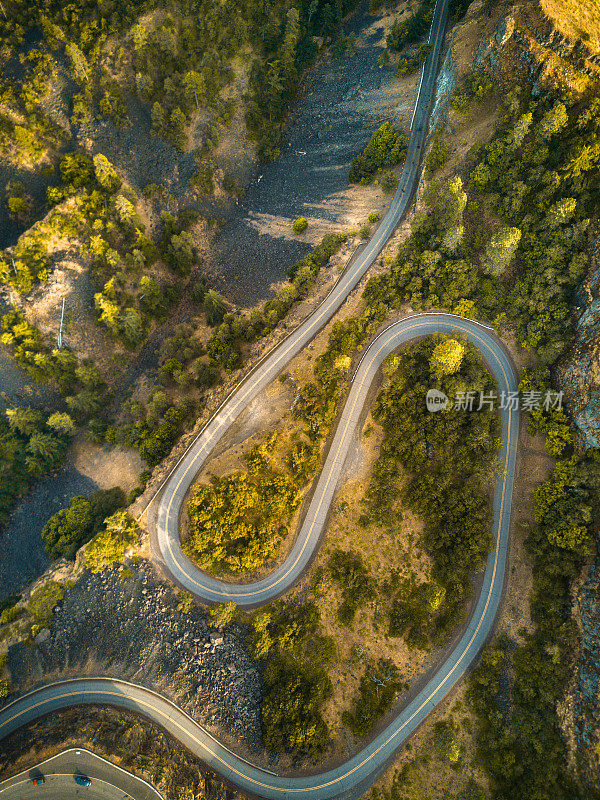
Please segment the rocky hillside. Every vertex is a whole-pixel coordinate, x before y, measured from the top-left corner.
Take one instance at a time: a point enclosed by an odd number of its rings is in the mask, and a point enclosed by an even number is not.
[[[588,277],[580,287],[575,300],[576,334],[574,343],[561,362],[558,377],[561,388],[565,393],[568,405],[581,436],[581,444],[585,447],[600,447],[600,230],[596,229],[592,234],[589,249],[591,267]]]
[[[505,88],[530,85],[534,93],[562,94],[563,90],[581,94],[600,74],[600,46],[597,36],[589,32],[600,30],[600,11],[595,3],[591,2],[592,11],[587,23],[581,26],[571,24],[574,12],[569,6],[587,5],[573,0],[540,0],[510,3],[495,3],[488,0],[475,0],[455,32],[455,49],[475,39],[477,44],[471,68],[488,72]]]
[[[237,744],[253,749],[261,744],[260,705],[262,688],[259,670],[250,657],[245,644],[245,631],[235,624],[222,633],[208,627],[204,613],[194,603],[188,608],[168,584],[158,578],[152,565],[144,560],[131,560],[126,567],[108,569],[97,574],[88,571],[64,596],[55,610],[49,629],[42,629],[36,638],[36,646],[19,642],[8,649],[8,664],[15,689],[20,690],[53,680],[82,675],[114,675],[149,687],[166,695],[200,722],[223,737],[232,736]]]
[[[507,89],[514,87],[530,87],[533,94],[560,96],[565,92],[582,93],[600,76],[600,5],[591,0],[538,0],[532,2],[492,3],[487,0],[475,0],[460,23],[454,28],[451,41],[452,55],[458,84],[474,69],[487,73]],[[573,299],[575,337],[572,345],[561,361],[557,373],[557,380],[580,433],[579,444],[587,448],[600,446],[600,225],[590,225],[589,249],[590,271]]]

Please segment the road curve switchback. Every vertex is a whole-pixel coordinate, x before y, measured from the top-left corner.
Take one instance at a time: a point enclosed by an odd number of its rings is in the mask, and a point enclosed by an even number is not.
[[[431,49],[421,75],[412,121],[411,134],[406,159],[397,190],[387,213],[364,250],[354,260],[321,304],[282,342],[265,356],[231,393],[196,438],[169,476],[160,494],[152,539],[153,549],[165,572],[176,582],[204,602],[225,602],[233,600],[243,607],[253,607],[266,602],[284,591],[300,575],[297,567],[284,576],[279,569],[264,583],[244,587],[213,579],[195,567],[182,551],[179,530],[179,517],[186,495],[196,476],[222,437],[253,399],[281,373],[285,367],[331,319],[377,258],[409,206],[418,177],[421,154],[426,138],[427,123],[448,14],[448,0],[437,0],[429,35]],[[310,544],[317,545],[313,534],[302,555],[309,555]],[[303,557],[297,564],[306,567],[307,560]],[[283,572],[289,568],[289,558]],[[296,543],[301,542],[302,532]]]
[[[398,189],[389,210],[369,244],[311,316],[270,353],[251,372],[228,397],[174,468],[160,495],[157,514],[157,539],[160,559],[173,578],[199,598],[208,602],[233,600],[242,607],[257,607],[282,593],[303,573],[316,549],[333,496],[343,476],[346,457],[358,427],[369,390],[383,360],[391,352],[413,340],[436,333],[460,332],[478,348],[493,374],[501,392],[517,391],[517,377],[508,353],[492,329],[477,322],[446,313],[413,314],[388,325],[366,349],[353,376],[349,393],[305,518],[288,558],[268,578],[248,585],[233,585],[214,579],[192,566],[180,548],[178,522],[181,505],[195,476],[227,429],[248,405],[331,318],[374,261],[408,207],[417,177],[426,124],[447,17],[448,0],[437,0],[430,35],[432,49],[422,75],[407,158]],[[479,596],[466,626],[446,660],[399,713],[369,744],[345,763],[319,774],[296,776],[278,775],[251,763],[227,748],[181,709],[161,695],[139,685],[108,677],[74,679],[41,687],[10,702],[0,710],[0,739],[46,714],[72,706],[89,704],[110,705],[138,713],[157,723],[226,780],[251,795],[278,800],[325,800],[329,798],[356,798],[363,794],[410,736],[467,671],[490,635],[501,603],[506,566],[519,425],[519,409],[500,409],[502,433],[501,468],[497,477],[493,503],[493,547],[487,559]]]
[[[357,798],[376,778],[399,748],[465,673],[490,635],[501,601],[508,549],[512,497],[519,426],[519,409],[506,408],[500,411],[502,433],[501,468],[497,477],[493,505],[493,548],[488,556],[479,597],[466,628],[449,656],[421,690],[378,736],[349,761],[324,773],[300,777],[276,775],[246,761],[224,746],[182,710],[162,696],[143,687],[112,678],[82,678],[42,687],[13,701],[0,711],[0,739],[27,723],[50,712],[75,705],[88,704],[112,705],[139,713],[151,719],[176,738],[224,778],[248,793],[267,798],[296,798],[320,800],[337,797]],[[444,313],[424,313],[406,317],[390,325],[370,345],[360,362],[325,466],[313,502],[323,509],[314,515],[315,528],[332,496],[344,463],[344,447],[351,440],[370,386],[384,358],[404,343],[438,332],[460,332],[478,347],[497,381],[500,392],[517,391],[517,379],[509,356],[491,329],[474,321]],[[301,554],[296,546],[282,569],[301,570],[313,536],[312,531]],[[255,584],[260,592],[266,591],[262,585]]]

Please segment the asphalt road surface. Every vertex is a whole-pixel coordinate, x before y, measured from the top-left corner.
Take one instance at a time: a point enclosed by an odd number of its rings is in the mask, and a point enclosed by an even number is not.
[[[43,687],[15,700],[0,711],[0,740],[24,724],[52,711],[75,705],[89,704],[112,705],[142,714],[159,724],[221,775],[244,791],[266,798],[357,798],[374,781],[397,750],[465,673],[482,648],[491,632],[501,602],[508,547],[512,497],[519,426],[519,409],[506,408],[500,411],[502,431],[501,469],[497,478],[493,504],[493,524],[494,546],[488,557],[480,593],[469,623],[448,658],[419,692],[387,727],[366,747],[347,762],[322,774],[300,777],[274,775],[242,759],[219,742],[183,711],[163,697],[145,688],[110,678],[75,679]],[[240,588],[244,592],[257,592],[262,599],[301,572],[308,559],[343,467],[348,444],[351,440],[370,386],[384,358],[404,343],[437,332],[460,331],[478,347],[496,378],[500,392],[517,391],[517,379],[507,352],[492,330],[476,322],[449,314],[426,313],[407,317],[391,325],[378,336],[366,351],[356,371],[350,392],[305,523],[292,552],[283,566],[264,582]]]
[[[0,800],[162,800],[162,795],[150,784],[142,779],[83,748],[70,748],[0,783]],[[75,774],[90,777],[91,783],[89,787],[79,786],[74,779]],[[41,775],[45,778],[42,784],[34,785],[33,780]]]
[[[252,584],[232,584],[212,577],[195,567],[182,552],[179,541],[178,521],[179,511],[190,481],[196,473],[198,463],[235,417],[234,412],[224,410],[217,416],[198,440],[201,449],[194,448],[182,462],[167,485],[159,509],[165,527],[159,527],[161,554],[176,581],[202,600],[224,602],[234,600],[238,606],[253,607],[263,605],[287,590],[303,573],[317,549],[335,492],[343,476],[346,458],[355,438],[359,418],[375,375],[384,358],[394,350],[418,336],[441,331],[460,330],[479,347],[495,373],[501,389],[516,391],[517,386],[513,371],[500,343],[487,329],[475,322],[447,314],[426,314],[407,317],[386,329],[366,351],[353,378],[351,388],[323,468],[316,485],[307,513],[289,554],[285,561],[265,578]],[[240,404],[244,403],[243,394],[234,401]],[[255,380],[262,383],[260,373]]]
[[[373,263],[385,245],[408,208],[418,177],[421,152],[426,136],[427,122],[447,20],[448,0],[437,0],[429,36],[432,48],[423,70],[415,103],[409,148],[397,191],[386,215],[365,248],[351,264],[326,298],[312,314],[278,346],[263,358],[222,404],[171,473],[161,493],[152,541],[155,554],[167,574],[181,586],[203,601],[221,602],[233,600],[241,606],[252,607],[268,601],[287,589],[306,565],[317,543],[317,537],[302,530],[292,553],[282,569],[275,571],[267,581],[251,586],[235,586],[211,578],[193,566],[182,551],[179,533],[179,515],[186,495],[198,472],[224,434],[252,400],[281,373],[286,366],[333,316]],[[295,558],[299,546],[303,556],[289,572],[291,560]],[[322,523],[327,506],[321,506],[317,522]],[[337,463],[337,478],[343,465]]]
[[[437,0],[430,36],[432,50],[424,69],[413,119],[413,130],[406,163],[396,195],[374,237],[316,311],[276,349],[266,356],[231,394],[184,455],[169,478],[160,497],[157,517],[159,554],[173,578],[204,601],[234,600],[241,606],[251,607],[263,604],[289,587],[306,567],[316,547],[370,388],[384,357],[405,343],[436,332],[461,331],[480,351],[495,376],[500,392],[517,391],[517,379],[509,355],[490,327],[443,312],[412,315],[389,325],[367,348],[352,379],[351,388],[305,519],[288,559],[265,580],[240,587],[215,580],[193,567],[182,553],[179,542],[178,517],[182,501],[197,472],[225,431],[255,396],[274,379],[283,368],[329,320],[374,261],[407,208],[416,181],[430,102],[445,28],[448,0]],[[407,739],[465,673],[489,637],[501,602],[506,566],[519,422],[518,409],[501,409],[502,440],[501,470],[497,478],[493,503],[493,548],[488,557],[480,593],[472,615],[451,653],[420,690],[376,738],[346,763],[318,775],[280,776],[247,762],[224,746],[175,704],[145,688],[112,678],[82,678],[41,687],[9,703],[0,712],[0,739],[27,723],[60,708],[89,704],[111,705],[137,712],[155,721],[232,784],[253,795],[268,798],[356,798],[364,793]]]

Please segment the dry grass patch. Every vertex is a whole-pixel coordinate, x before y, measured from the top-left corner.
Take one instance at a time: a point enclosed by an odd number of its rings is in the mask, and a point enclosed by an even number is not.
[[[596,51],[600,50],[600,6],[596,0],[540,0],[540,6],[545,15],[552,21],[554,27],[573,41],[580,40]]]

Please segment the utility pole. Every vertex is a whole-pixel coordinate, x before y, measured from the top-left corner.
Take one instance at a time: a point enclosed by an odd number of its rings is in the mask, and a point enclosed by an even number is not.
[[[65,299],[63,297],[62,304],[61,317],[59,330],[58,337],[58,349],[61,349],[62,345],[62,332],[64,316],[65,303]]]

